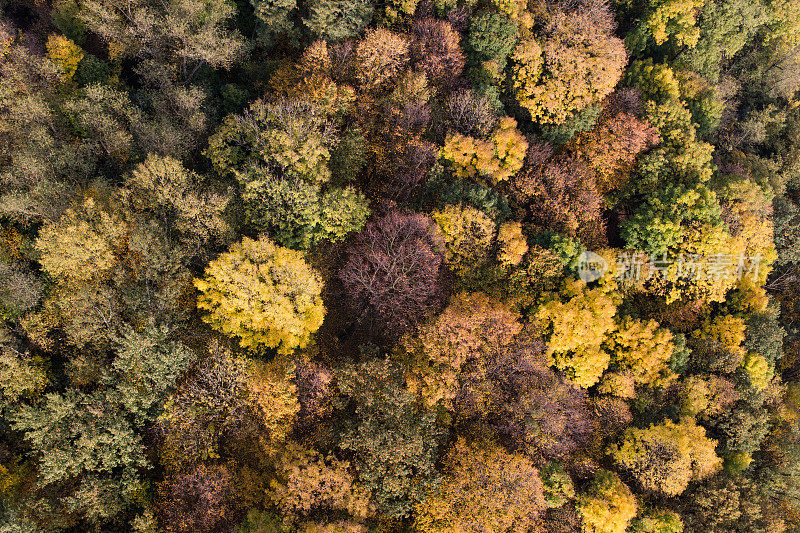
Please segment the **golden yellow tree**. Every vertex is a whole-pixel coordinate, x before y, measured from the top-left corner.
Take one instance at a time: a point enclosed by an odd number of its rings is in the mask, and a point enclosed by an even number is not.
[[[590,105],[598,103],[613,91],[622,74],[627,61],[627,54],[622,41],[611,34],[610,30],[613,26],[613,16],[607,9],[581,8],[572,14],[559,10],[547,15],[547,21],[543,33],[530,36],[519,44],[513,56],[513,91],[518,102],[530,112],[533,119],[543,123],[561,124]]]
[[[617,474],[606,470],[599,470],[596,474],[587,491],[579,495],[577,502],[577,508],[581,516],[582,524],[583,533],[624,533],[637,512],[637,502],[631,490],[622,482]]]
[[[495,223],[483,212],[468,206],[447,205],[443,210],[434,211],[431,215],[444,239],[446,252],[445,259],[452,270],[460,276],[467,276],[475,271],[489,259],[489,252],[493,241],[495,230]]]
[[[322,283],[319,274],[304,261],[300,252],[276,246],[266,236],[256,240],[246,238],[230,247],[229,251],[210,263],[203,278],[194,280],[199,292],[197,308],[207,311],[204,320],[226,335],[238,337],[242,347],[257,349],[264,347],[278,348],[279,352],[287,353],[298,347],[304,347],[322,323],[325,312],[321,297]]]
[[[612,446],[611,454],[620,466],[631,472],[642,487],[646,490],[670,496],[681,494],[692,480],[701,480],[716,472],[721,467],[722,461],[715,453],[717,441],[706,437],[705,429],[697,424],[693,418],[685,417],[677,424],[669,420],[645,429],[629,428],[625,433],[621,444]]]
[[[485,140],[475,138],[456,133],[449,134],[441,151],[441,157],[452,165],[454,173],[459,177],[468,177],[487,176],[495,183],[507,180],[519,171],[522,167],[528,144],[524,137],[517,129],[517,122],[512,118],[503,116],[489,139]]]
[[[631,371],[636,383],[647,385],[662,386],[674,379],[674,374],[669,370],[668,365],[674,350],[672,342],[672,334],[669,330],[658,327],[658,323],[653,320],[647,322],[626,318],[611,336],[609,345],[612,352],[612,360],[616,369],[626,369]]]
[[[597,382],[610,363],[610,354],[601,347],[607,336],[615,329],[616,303],[604,288],[587,289],[586,284],[581,281],[574,281],[567,284],[562,294],[567,300],[563,302],[557,299],[547,303],[538,310],[536,318],[548,344],[548,352],[554,365],[580,386],[589,387]]]
[[[62,71],[63,79],[70,80],[77,70],[78,65],[83,58],[84,54],[81,48],[71,40],[62,35],[53,34],[49,36],[46,44],[47,54],[49,58],[59,65]]]

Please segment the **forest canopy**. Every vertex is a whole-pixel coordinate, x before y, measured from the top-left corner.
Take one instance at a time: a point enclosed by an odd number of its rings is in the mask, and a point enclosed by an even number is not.
[[[800,529],[800,1],[785,0],[0,0],[0,533],[793,533]]]

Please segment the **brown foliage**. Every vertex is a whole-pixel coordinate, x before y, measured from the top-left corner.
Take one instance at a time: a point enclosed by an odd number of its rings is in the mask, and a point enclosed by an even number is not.
[[[627,88],[614,93],[606,99],[604,108],[593,129],[579,134],[573,141],[570,147],[573,152],[585,159],[596,172],[598,189],[605,195],[612,191],[618,191],[622,189],[634,167],[637,155],[643,151],[655,145],[659,141],[658,131],[647,122],[636,117],[641,109],[639,92],[634,89]]]
[[[231,511],[226,502],[226,495],[230,488],[232,476],[227,467],[223,465],[207,466],[199,463],[186,472],[171,474],[158,486],[159,500],[158,504],[162,519],[162,524],[167,531],[193,533],[200,531],[210,531],[230,517]]]
[[[300,406],[300,410],[298,414],[298,426],[303,427],[308,427],[312,425],[329,412],[332,408],[331,402],[333,374],[329,369],[320,363],[310,360],[302,360],[297,362],[295,374],[295,380],[297,387],[297,395]]]
[[[193,377],[183,384],[169,402],[164,414],[158,421],[158,426],[163,435],[162,459],[166,467],[178,471],[182,465],[206,459],[214,455],[221,441],[226,440],[242,432],[252,418],[247,405],[247,377],[243,366],[218,347],[212,345],[210,357],[201,363]]]
[[[562,458],[584,446],[595,428],[594,418],[585,389],[577,388],[556,374],[547,366],[544,343],[530,331],[524,331],[515,342],[487,364],[485,380],[477,380],[464,386],[455,402],[464,417],[487,416],[487,422],[509,441],[513,448],[523,450],[538,461],[543,462],[552,459]]]
[[[362,322],[370,322],[385,334],[393,335],[403,331],[440,305],[443,294],[440,278],[443,255],[443,243],[431,220],[424,215],[393,211],[378,219],[371,221],[347,249],[348,259],[338,275]]]
[[[431,82],[436,85],[451,85],[464,69],[465,59],[459,44],[460,37],[448,22],[429,18],[416,21],[413,27],[414,40],[411,46],[411,54],[413,59],[426,74]]]
[[[602,234],[603,224],[601,217],[602,195],[598,190],[594,171],[582,158],[572,155],[553,155],[552,147],[543,142],[531,142],[527,153],[525,165],[520,173],[512,178],[511,191],[518,208],[528,213],[535,226],[578,237],[585,242],[595,241],[598,234]]]

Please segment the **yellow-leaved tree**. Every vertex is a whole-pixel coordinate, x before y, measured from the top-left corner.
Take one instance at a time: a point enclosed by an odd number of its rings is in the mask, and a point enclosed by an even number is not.
[[[611,355],[602,348],[607,336],[615,329],[616,302],[604,287],[588,289],[583,281],[574,281],[567,284],[562,292],[567,301],[554,300],[547,303],[538,310],[536,317],[548,343],[548,353],[552,359],[552,364],[562,371],[579,386],[586,388],[595,384],[609,365]]]
[[[627,59],[627,55],[623,42],[611,33],[614,24],[612,13],[607,9],[593,6],[580,8],[571,13],[559,10],[541,16],[547,20],[541,31],[522,40],[513,54],[513,93],[518,102],[531,113],[532,118],[544,124],[561,124],[589,106],[598,103],[611,93],[622,75]]]
[[[495,183],[507,180],[521,169],[528,148],[528,144],[521,132],[517,130],[517,122],[512,118],[503,116],[489,139],[485,140],[475,138],[457,133],[449,134],[441,151],[441,157],[452,165],[455,175],[459,177],[468,177],[487,176]]]
[[[703,479],[718,471],[723,461],[714,453],[717,441],[706,437],[706,430],[697,424],[693,418],[685,417],[677,424],[669,420],[645,429],[630,428],[625,432],[622,443],[611,447],[611,454],[620,466],[629,471],[645,490],[670,496],[679,495],[685,490],[690,482]]]
[[[277,246],[266,237],[255,240],[246,238],[230,247],[229,251],[210,263],[203,278],[194,280],[199,293],[197,307],[207,311],[204,320],[226,335],[238,337],[241,346],[252,349],[276,348],[282,353],[288,353],[298,347],[306,346],[311,336],[322,324],[325,311],[320,295],[323,285],[318,273],[305,262],[300,252]]]
[[[587,533],[624,533],[637,512],[637,503],[635,497],[629,488],[622,482],[617,474],[607,470],[600,470],[595,473],[594,478],[587,491],[579,495],[576,506],[581,516],[582,524],[582,532]]]
[[[672,381],[675,377],[674,373],[667,367],[674,351],[672,340],[672,333],[667,329],[659,328],[657,322],[653,320],[647,322],[625,318],[610,338],[610,347],[612,351],[612,361],[617,370],[630,370],[637,384],[656,386],[662,386]]]

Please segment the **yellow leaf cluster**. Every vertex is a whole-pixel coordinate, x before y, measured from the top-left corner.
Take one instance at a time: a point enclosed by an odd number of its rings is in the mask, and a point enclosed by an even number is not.
[[[588,387],[596,383],[609,365],[611,357],[609,353],[603,349],[603,343],[616,326],[614,319],[616,312],[616,304],[612,296],[601,288],[586,289],[584,282],[575,282],[574,295],[564,302],[557,300],[550,301],[538,309],[536,319],[546,338],[548,345],[548,352],[555,366],[566,373],[577,384],[582,387]]]
[[[483,212],[471,207],[463,206],[448,205],[442,210],[434,211],[431,216],[438,226],[440,232],[444,239],[446,252],[445,258],[447,263],[455,273],[461,276],[468,275],[487,260],[493,240],[495,229],[495,223]]]
[[[58,221],[46,223],[41,229],[35,243],[36,248],[41,253],[40,264],[54,278],[88,281],[102,276],[117,264],[117,258],[114,252],[114,245],[119,243],[127,232],[127,228],[123,221],[101,208],[94,199],[88,197],[79,206],[67,210]]]
[[[449,134],[441,151],[441,157],[452,164],[456,176],[464,178],[471,178],[480,175],[490,177],[494,183],[507,180],[521,169],[528,145],[524,137],[517,129],[517,123],[513,118],[503,117],[488,141],[482,140],[456,133]]]
[[[62,71],[63,79],[70,80],[77,70],[78,65],[83,58],[84,54],[81,48],[76,44],[65,36],[53,34],[49,36],[46,44],[47,54],[49,58],[59,65]]]
[[[276,246],[266,236],[254,241],[246,237],[240,242],[233,245],[229,251],[210,263],[203,278],[194,280],[199,293],[197,307],[208,312],[203,319],[226,335],[238,337],[241,345],[246,348],[257,349],[264,347],[277,348],[282,354],[307,345],[311,336],[322,324],[325,312],[321,297],[322,283],[319,275],[304,260],[300,252]]]
[[[647,322],[626,318],[611,336],[610,340],[613,354],[612,359],[617,368],[630,370],[633,374],[636,383],[654,386],[662,386],[667,384],[676,376],[669,370],[668,365],[674,350],[672,342],[672,333],[667,329],[659,328],[657,322],[653,320]]]
[[[498,259],[501,264],[514,266],[519,265],[529,248],[525,237],[522,232],[522,227],[520,222],[516,221],[511,221],[501,225],[498,231]]]

